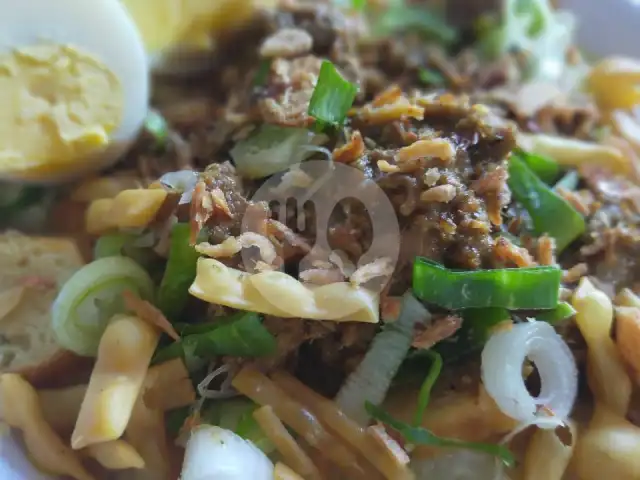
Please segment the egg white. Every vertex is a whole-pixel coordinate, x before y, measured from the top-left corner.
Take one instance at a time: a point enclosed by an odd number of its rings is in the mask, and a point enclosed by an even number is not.
[[[150,93],[149,64],[139,32],[126,10],[119,1],[111,0],[0,0],[0,56],[16,49],[49,43],[69,45],[97,58],[111,70],[121,83],[124,97],[121,123],[111,134],[108,146],[62,172],[37,174],[22,173],[0,174],[5,179],[39,183],[56,182],[112,165],[124,154],[135,138],[144,121],[148,109]]]

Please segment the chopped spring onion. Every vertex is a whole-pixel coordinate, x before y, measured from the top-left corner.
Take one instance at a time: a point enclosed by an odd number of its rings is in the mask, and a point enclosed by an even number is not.
[[[318,135],[306,129],[286,127],[266,124],[260,127],[247,138],[238,142],[231,150],[230,154],[239,173],[243,176],[251,178],[263,178],[286,170],[293,165],[300,163],[310,157],[315,152],[308,147],[322,145],[328,138],[324,135]]]
[[[457,33],[452,27],[448,25],[443,17],[435,12],[431,9],[415,5],[405,5],[405,1],[399,1],[392,5],[381,15],[380,20],[375,26],[374,31],[381,36],[387,36],[396,32],[415,31],[434,39],[446,45],[451,44],[457,40]]]
[[[98,238],[94,247],[94,258],[97,259],[115,256],[123,256],[123,248],[134,239],[137,235],[125,233],[112,234],[104,235]]]
[[[130,258],[147,270],[153,278],[158,265],[156,265],[157,256],[150,247],[153,246],[154,240],[152,233],[142,235],[135,233],[119,232],[105,235],[98,238],[94,247],[94,259],[99,259],[107,257],[122,256]]]
[[[168,125],[164,117],[157,111],[153,109],[150,109],[147,114],[144,124],[145,130],[153,137],[155,144],[155,148],[159,150],[163,150],[167,147],[169,129]]]
[[[273,480],[274,466],[266,455],[251,442],[246,440],[229,430],[220,427],[208,425],[201,425],[193,430],[187,443],[182,471],[180,478],[186,480],[220,479],[231,480]]]
[[[526,152],[520,149],[518,149],[513,153],[519,158],[543,181],[547,184],[551,185],[559,178],[561,168],[559,164],[551,158],[536,154]]]
[[[308,111],[309,116],[314,117],[318,125],[323,128],[328,125],[333,126],[339,126],[343,123],[348,111],[351,107],[358,91],[358,87],[344,79],[333,64],[329,61],[324,60],[322,64],[317,82],[310,101]]]
[[[557,426],[565,421],[572,410],[577,393],[578,383],[578,372],[573,354],[565,342],[549,323],[537,321],[532,321],[513,325],[512,329],[496,331],[487,343],[482,353],[482,379],[487,392],[494,400],[503,413],[524,425],[537,425],[541,428],[548,428]],[[527,390],[522,373],[522,366],[526,358],[534,363],[540,377],[541,388],[539,396],[533,397]]]
[[[185,422],[189,416],[192,412],[193,407],[190,405],[170,410],[165,413],[165,424],[167,433],[173,438],[177,438]]]
[[[468,271],[458,271],[450,270],[437,263],[425,258],[419,257],[414,261],[413,278],[413,292],[421,300],[451,310],[474,308],[499,307],[509,309],[551,309],[557,306],[562,271],[556,266],[546,266],[523,268]]]
[[[207,422],[232,431],[243,438],[250,441],[267,454],[272,453],[275,448],[271,441],[265,436],[252,414],[259,406],[246,397],[240,397],[232,399],[216,401],[202,411],[202,418]]]
[[[253,417],[253,412],[259,407],[246,397],[240,397],[234,389],[234,398],[220,398],[213,400],[201,398],[200,402],[168,411],[165,416],[165,422],[168,433],[173,437],[177,437],[188,417],[193,414],[194,410],[198,411],[201,422],[221,427],[230,430],[244,438],[251,441],[263,451],[268,454],[272,452],[275,447],[263,433]],[[227,376],[222,383],[230,382],[231,377]],[[230,369],[225,371],[228,373]]]
[[[180,170],[166,173],[160,177],[159,182],[163,185],[172,190],[177,191],[182,193],[179,204],[186,204],[191,202],[192,194],[198,181],[199,177],[197,172],[190,170]]]
[[[333,3],[337,6],[344,9],[348,9],[354,11],[360,11],[364,10],[367,2],[366,0],[333,0]]]
[[[186,349],[198,357],[209,358],[219,355],[226,355],[244,357],[258,357],[267,356],[275,353],[277,347],[276,340],[262,324],[259,315],[254,312],[239,312],[227,318],[218,318],[212,323],[191,326],[183,330],[181,341],[173,343],[157,351],[153,361],[159,363],[183,355]]]
[[[169,320],[175,321],[183,310],[187,302],[189,295],[188,290],[196,275],[196,266],[199,255],[190,243],[190,225],[186,223],[177,223],[172,228],[170,240],[170,248],[167,263],[157,296],[157,305]]]
[[[575,23],[573,16],[567,12],[554,9],[548,0],[507,0],[501,3],[503,7],[499,21],[489,22],[480,34],[480,49],[490,57],[496,58],[513,50],[525,51],[530,64],[527,74],[532,78],[553,80],[561,77],[566,69],[566,54],[573,40],[573,34]]]
[[[52,324],[54,333],[59,345],[80,355],[92,356],[96,354],[101,336],[109,320],[114,314],[123,313],[125,309],[122,294],[124,290],[130,290],[146,300],[151,300],[154,292],[153,282],[145,270],[129,258],[113,256],[100,259],[86,265],[75,273],[62,287],[52,307]]]
[[[424,414],[429,404],[431,392],[442,370],[443,364],[443,357],[436,352],[431,350],[427,350],[427,355],[433,361],[427,375],[419,391],[418,405],[414,417],[413,424],[414,428],[420,426],[424,417]]]
[[[580,180],[580,176],[576,170],[570,170],[554,185],[554,189],[562,188],[568,191],[574,191],[578,186]]]
[[[271,67],[271,59],[265,59],[261,61],[255,74],[253,82],[253,87],[260,87],[264,86],[267,82],[269,75]]]
[[[384,329],[376,335],[364,358],[354,372],[350,374],[338,393],[335,400],[339,408],[349,417],[361,425],[366,426],[370,417],[364,406],[366,400],[376,405],[381,404],[385,397],[393,379],[409,350],[413,336],[415,325],[430,319],[429,313],[421,303],[415,299],[411,293],[407,292],[403,297],[402,310],[398,319],[394,322],[385,325]]]
[[[426,85],[439,87],[445,85],[445,80],[443,76],[438,72],[432,69],[422,68],[418,71],[418,76],[421,82]]]
[[[535,234],[540,235],[547,233],[555,239],[557,251],[560,252],[584,232],[586,227],[585,220],[569,203],[541,181],[518,156],[511,156],[509,164],[509,175],[508,184],[516,200],[521,203],[528,212],[532,220]]]
[[[408,443],[414,445],[425,445],[438,447],[467,449],[486,453],[494,456],[500,459],[505,465],[510,467],[515,464],[515,459],[511,452],[504,445],[498,445],[474,442],[468,442],[456,439],[439,437],[427,429],[422,427],[414,427],[396,419],[383,409],[369,402],[367,402],[365,407],[370,416],[395,430],[402,435],[403,439]]]
[[[543,321],[552,324],[558,323],[562,321],[572,317],[576,314],[576,310],[567,302],[560,302],[556,308],[552,310],[539,312],[535,316],[538,321]]]
[[[0,185],[0,218],[4,219],[3,217],[17,212],[33,205],[41,201],[45,196],[46,190],[41,187],[21,185],[17,184],[4,183]]]

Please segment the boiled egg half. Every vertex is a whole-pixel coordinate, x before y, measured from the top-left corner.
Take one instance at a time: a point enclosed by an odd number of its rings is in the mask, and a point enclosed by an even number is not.
[[[135,138],[146,116],[149,100],[149,69],[143,41],[134,22],[124,6],[116,0],[0,0],[0,178],[36,182],[51,182],[76,176],[111,165],[120,157]]]

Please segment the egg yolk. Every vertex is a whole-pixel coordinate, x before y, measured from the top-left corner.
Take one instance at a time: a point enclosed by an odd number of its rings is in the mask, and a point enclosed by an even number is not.
[[[40,44],[22,48],[17,48],[0,56],[0,159],[0,170],[5,172],[46,173],[70,170],[89,155],[103,149],[109,142],[109,134],[120,125],[123,114],[124,93],[119,79],[107,66],[93,56],[69,45]]]

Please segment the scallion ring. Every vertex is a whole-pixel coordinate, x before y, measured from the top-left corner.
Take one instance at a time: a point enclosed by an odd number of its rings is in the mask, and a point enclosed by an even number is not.
[[[535,424],[542,428],[549,428],[555,424],[548,420],[557,420],[556,425],[567,420],[576,399],[578,384],[578,373],[575,360],[567,344],[551,325],[545,322],[531,321],[514,325],[510,330],[501,330],[493,334],[485,346],[482,355],[482,380],[487,392],[494,400],[503,413],[524,425]],[[526,357],[534,363],[539,373],[541,386],[539,397],[534,397],[528,392],[522,374],[522,367]]]
[[[101,336],[109,320],[113,315],[124,311],[122,296],[123,290],[131,290],[144,299],[152,299],[154,289],[153,282],[145,270],[132,260],[126,257],[112,256],[97,260],[86,265],[75,273],[62,287],[52,307],[52,323],[55,336],[61,346],[80,355],[92,356],[96,354]]]

